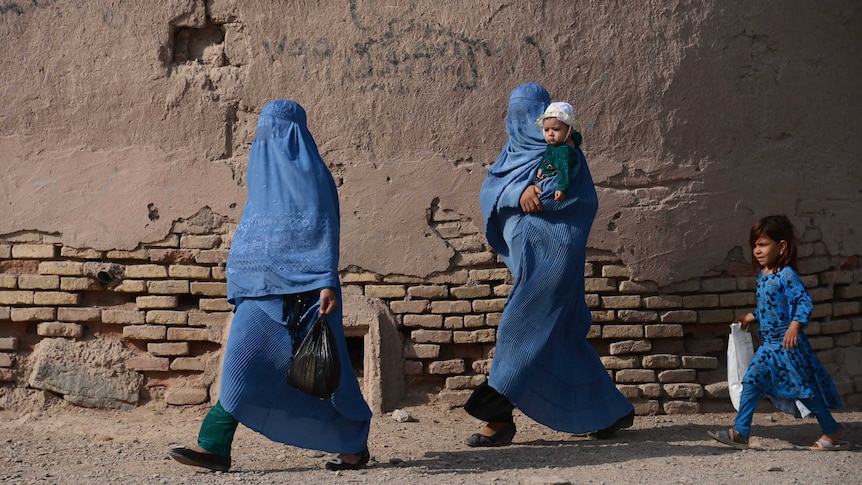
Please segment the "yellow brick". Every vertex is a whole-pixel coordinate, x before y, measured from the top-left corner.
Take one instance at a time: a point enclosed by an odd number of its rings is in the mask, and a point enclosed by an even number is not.
[[[151,354],[158,357],[166,357],[185,356],[189,354],[189,346],[188,342],[165,342],[161,343],[147,343],[147,351]]]
[[[141,265],[131,265],[126,267],[125,272],[125,277],[130,278],[166,278],[168,275],[167,270],[164,266],[152,264],[143,264]]]
[[[39,305],[77,305],[80,299],[80,294],[67,292],[53,291],[46,291],[42,292],[34,292],[34,304]]]
[[[227,290],[226,283],[216,282],[192,282],[190,285],[190,291],[192,295],[213,296],[227,296]]]
[[[13,289],[17,288],[17,276],[10,274],[0,273],[0,288],[7,289]]]
[[[79,338],[83,336],[83,328],[81,325],[73,323],[53,322],[44,322],[37,325],[37,333],[39,336],[52,337],[58,337]]]
[[[11,308],[10,313],[10,319],[13,321],[47,321],[56,319],[56,311],[54,308],[46,307],[29,307],[25,308]]]
[[[209,329],[203,328],[184,328],[173,327],[168,328],[167,337],[168,340],[177,341],[211,341]]]
[[[146,323],[149,324],[172,325],[185,325],[188,317],[187,313],[183,311],[159,310],[151,310],[146,313]]]
[[[136,298],[136,304],[139,309],[170,309],[178,307],[178,298],[175,296],[140,296]]]
[[[403,298],[406,294],[406,289],[400,285],[365,285],[365,295],[370,297],[385,298]]]
[[[11,246],[7,244],[0,244],[0,259],[10,259],[11,257]]]
[[[55,257],[56,249],[55,245],[37,244],[17,244],[12,246],[11,254],[13,258],[24,259],[47,259]]]
[[[101,289],[99,283],[93,279],[85,277],[64,277],[60,279],[60,289],[63,291],[97,291]]]
[[[147,284],[148,291],[152,294],[161,295],[187,294],[189,293],[189,280],[165,280],[163,281],[149,281]]]
[[[59,288],[60,281],[59,276],[53,275],[43,275],[23,274],[18,276],[18,287],[21,289],[48,290],[55,290]]]
[[[146,282],[142,280],[123,280],[121,284],[114,288],[113,287],[113,291],[123,293],[143,293],[147,291]]]
[[[83,276],[83,263],[70,261],[51,261],[47,262],[39,262],[39,273],[45,275],[74,276]]]
[[[104,259],[104,253],[105,252],[87,248],[79,249],[65,246],[60,249],[60,256],[65,258],[84,259]]]
[[[221,281],[226,280],[225,269],[223,266],[219,266],[211,268],[212,278],[212,279]]]
[[[28,291],[14,290],[12,291],[0,291],[0,305],[32,305],[33,303],[34,291]]]
[[[172,265],[168,267],[168,273],[169,277],[175,278],[198,279],[208,279],[210,276],[210,269],[207,267],[188,265]]]
[[[166,327],[158,325],[129,325],[124,327],[123,328],[123,338],[133,340],[165,340],[167,331]]]
[[[148,260],[148,255],[146,249],[138,249],[133,251],[119,250],[112,250],[107,252],[105,256],[107,259],[114,260]]]

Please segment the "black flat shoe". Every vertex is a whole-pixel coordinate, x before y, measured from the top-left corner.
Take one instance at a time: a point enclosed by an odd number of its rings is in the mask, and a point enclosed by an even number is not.
[[[173,448],[168,451],[168,456],[183,464],[200,467],[216,471],[228,471],[231,465],[231,459],[214,453],[201,453],[185,447]]]
[[[635,413],[633,409],[630,413],[619,419],[612,425],[596,432],[591,435],[597,439],[608,439],[613,438],[617,431],[633,426]]]
[[[516,433],[516,427],[514,422],[508,424],[493,435],[487,436],[477,433],[473,434],[465,440],[465,444],[471,447],[493,447],[510,445]]]
[[[359,458],[358,462],[354,464],[348,463],[337,457],[328,460],[325,465],[325,469],[330,471],[351,470],[357,470],[365,466],[370,459],[370,452],[366,449],[358,454]]]

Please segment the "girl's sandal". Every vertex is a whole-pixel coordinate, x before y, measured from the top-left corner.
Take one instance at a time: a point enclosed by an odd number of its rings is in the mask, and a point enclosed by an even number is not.
[[[809,447],[810,450],[817,451],[837,451],[848,450],[852,445],[847,441],[841,440],[831,441],[821,438],[814,443]]]
[[[715,432],[707,432],[707,434],[715,440],[739,450],[744,450],[749,448],[749,440],[731,428],[727,430],[722,430]]]

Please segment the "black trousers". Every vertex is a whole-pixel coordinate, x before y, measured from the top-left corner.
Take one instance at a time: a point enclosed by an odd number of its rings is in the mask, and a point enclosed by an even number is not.
[[[513,411],[515,407],[506,397],[491,387],[486,382],[476,388],[464,406],[465,411],[472,416],[483,421],[490,422],[502,422],[513,423]]]

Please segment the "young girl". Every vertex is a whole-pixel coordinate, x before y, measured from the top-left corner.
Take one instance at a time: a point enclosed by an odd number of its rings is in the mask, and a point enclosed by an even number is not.
[[[576,151],[579,143],[574,140],[573,136],[580,136],[576,130],[577,122],[574,117],[574,108],[567,102],[556,102],[550,104],[542,115],[537,119],[536,124],[542,128],[544,139],[548,144],[534,182],[537,183],[546,178],[553,176],[557,177],[556,189],[554,195],[556,201],[564,200],[570,184],[577,161]]]
[[[792,225],[785,215],[772,215],[759,220],[750,230],[749,243],[753,252],[752,267],[760,272],[756,285],[756,310],[737,319],[743,330],[754,321],[760,322],[759,334],[763,341],[759,347],[744,377],[739,409],[733,428],[708,433],[713,439],[738,449],[747,449],[753,413],[761,397],[766,394],[776,397],[800,400],[817,419],[823,434],[809,449],[834,451],[849,448],[849,443],[839,440],[844,431],[828,410],[842,405],[834,383],[816,356],[803,330],[807,325],[812,309],[812,302],[795,270],[797,254]]]

